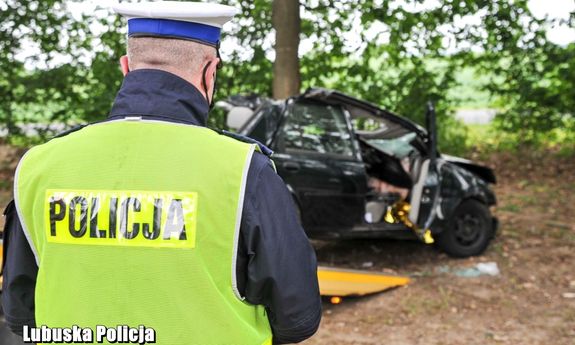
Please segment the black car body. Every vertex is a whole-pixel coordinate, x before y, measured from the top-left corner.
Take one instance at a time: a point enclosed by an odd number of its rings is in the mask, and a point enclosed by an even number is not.
[[[418,238],[429,243],[434,241],[449,254],[462,257],[479,254],[484,250],[495,233],[497,222],[490,212],[490,206],[495,205],[496,197],[488,184],[497,182],[491,169],[460,158],[437,154],[436,146],[435,113],[431,106],[428,112],[426,129],[398,115],[339,92],[323,89],[310,89],[302,95],[281,101],[252,97],[234,96],[222,105],[229,110],[228,124],[236,129],[238,133],[260,141],[275,151],[273,158],[280,176],[284,179],[297,205],[304,228],[311,238],[372,238],[377,237]],[[406,189],[407,196],[402,199],[395,193],[378,193],[368,186],[369,178]]]

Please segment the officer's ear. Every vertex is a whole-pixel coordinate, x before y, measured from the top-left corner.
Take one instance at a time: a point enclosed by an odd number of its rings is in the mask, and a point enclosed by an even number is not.
[[[206,63],[209,65],[207,65],[205,73],[206,83],[209,88],[208,92],[210,93],[208,94],[213,94],[214,79],[215,79],[216,75],[216,73],[220,59],[218,58],[214,58]]]
[[[221,59],[216,57],[210,60],[209,60],[208,64],[209,64],[206,71],[206,75],[212,78],[215,76],[216,72],[219,68],[218,66],[219,66]]]
[[[128,57],[129,56],[125,55],[120,58],[120,62],[121,70],[123,75],[126,76],[129,71],[129,62]]]

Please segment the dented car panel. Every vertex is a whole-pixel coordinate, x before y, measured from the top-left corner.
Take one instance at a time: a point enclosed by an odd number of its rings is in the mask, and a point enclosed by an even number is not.
[[[469,199],[476,199],[484,203],[489,206],[496,205],[496,198],[494,193],[489,186],[489,181],[479,177],[471,171],[445,160],[441,167],[441,172],[440,201],[437,216],[431,228],[435,234],[443,231],[447,225],[448,220],[452,217],[453,213],[462,200]]]

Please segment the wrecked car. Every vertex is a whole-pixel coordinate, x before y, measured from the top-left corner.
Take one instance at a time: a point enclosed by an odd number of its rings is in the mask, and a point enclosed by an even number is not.
[[[335,91],[315,88],[295,97],[280,101],[251,96],[235,96],[217,105],[227,110],[227,126],[238,133],[263,143],[274,151],[273,158],[279,175],[283,178],[296,203],[302,225],[310,238],[417,238],[427,243],[436,243],[440,249],[455,257],[466,257],[480,254],[486,249],[496,231],[497,220],[489,209],[497,203],[490,185],[497,182],[492,169],[467,160],[438,153],[434,110],[432,105],[427,106],[426,129],[405,118],[372,104]]]

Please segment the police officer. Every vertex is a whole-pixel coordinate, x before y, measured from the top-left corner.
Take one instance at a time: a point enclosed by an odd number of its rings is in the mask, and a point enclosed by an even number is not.
[[[15,178],[14,201],[6,208],[5,259],[2,303],[7,324],[16,333],[21,334],[23,326],[84,327],[128,325],[135,328],[141,325],[155,329],[158,344],[258,344],[300,342],[316,332],[321,316],[321,305],[317,280],[315,255],[297,219],[293,201],[282,180],[275,172],[266,148],[226,136],[206,128],[207,115],[213,99],[217,66],[220,62],[218,50],[221,26],[236,14],[235,8],[214,4],[168,1],[116,5],[115,10],[129,19],[128,59],[129,69],[107,120],[78,129],[31,149],[20,161]]]

